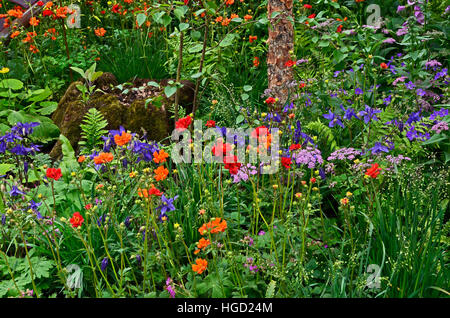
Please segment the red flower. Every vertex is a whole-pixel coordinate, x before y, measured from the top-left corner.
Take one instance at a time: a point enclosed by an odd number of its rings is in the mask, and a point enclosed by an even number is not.
[[[189,1],[190,0],[184,0],[184,4],[187,5],[188,5]]]
[[[259,126],[252,131],[251,136],[251,137],[255,138],[259,138],[261,136],[265,136],[267,137],[269,135],[269,131],[267,127],[263,126]]]
[[[224,145],[224,143],[220,141],[214,145],[212,149],[212,152],[214,156],[228,156],[230,151],[232,151],[232,147],[230,144],[226,143]]]
[[[254,67],[258,67],[260,62],[259,63],[259,58],[258,57],[254,57],[253,62]]]
[[[385,63],[381,63],[380,66],[382,69],[387,69],[388,67],[389,66]]]
[[[85,207],[86,210],[90,210],[91,209],[93,205],[89,203],[90,204],[86,204]]]
[[[306,9],[310,9],[313,7],[309,4],[305,4],[303,7]]]
[[[295,65],[297,63],[295,61],[289,60],[285,63],[286,68],[287,67],[291,67]]]
[[[189,126],[192,122],[192,117],[188,116],[185,117],[180,119],[176,122],[175,126],[177,130],[183,131],[189,127]]]
[[[212,128],[216,126],[216,122],[213,120],[208,120],[206,124],[206,127]]]
[[[339,25],[336,31],[337,33],[341,33],[343,28],[343,26],[341,25]]]
[[[292,160],[290,157],[282,157],[281,160],[282,165],[287,169],[290,169],[291,168]]]
[[[84,221],[84,219],[82,215],[78,212],[75,212],[70,220],[70,222],[74,228],[81,226]]]
[[[316,16],[316,14],[312,14],[307,17],[310,19],[314,19]]]
[[[48,168],[46,172],[46,174],[47,178],[54,179],[55,181],[59,180],[62,176],[61,170],[59,167],[58,169],[54,168]]]
[[[299,144],[292,144],[289,149],[291,151],[301,149],[301,145]]]
[[[265,103],[270,104],[274,104],[276,102],[275,98],[271,97],[267,98],[265,101]]]
[[[225,168],[225,169],[229,170],[230,174],[233,175],[237,174],[240,167],[241,167],[241,163],[237,162],[237,160],[238,160],[236,155],[232,156],[228,156],[224,158]]]
[[[300,89],[304,88],[306,85],[306,83],[300,83],[299,86]]]
[[[42,14],[44,17],[48,16],[52,16],[54,13],[50,10],[46,9],[48,10],[43,10]]]
[[[381,170],[379,167],[378,163],[374,163],[376,164],[372,164],[371,168],[367,169],[367,170],[365,174],[373,178],[376,178],[379,174]]]
[[[115,4],[114,6],[113,4],[112,11],[112,12],[116,13],[120,13],[120,9],[122,8],[121,5],[117,4]]]
[[[252,43],[257,40],[257,36],[249,36],[249,42]]]
[[[39,6],[43,6],[44,5],[43,1],[38,1],[37,4]]]
[[[310,179],[311,184],[312,183],[315,183],[316,181],[316,177],[315,179],[314,177]]]

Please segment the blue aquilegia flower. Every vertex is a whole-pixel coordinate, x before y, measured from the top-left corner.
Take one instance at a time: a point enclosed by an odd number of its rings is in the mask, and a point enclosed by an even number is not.
[[[175,210],[175,205],[174,207],[173,201],[177,199],[178,197],[178,195],[177,195],[173,198],[166,198],[164,194],[161,197],[162,205],[158,206],[159,207],[155,208],[160,210],[160,215],[159,217],[160,221],[164,222],[165,221],[168,219],[167,212],[170,212]]]
[[[336,124],[344,128],[344,124],[342,123],[341,116],[336,114],[330,111],[332,110],[330,109],[328,114],[324,114],[323,117],[329,120],[330,120],[329,125],[329,127],[334,127]]]
[[[378,119],[375,114],[380,113],[381,113],[381,110],[378,110],[374,108],[372,108],[367,105],[365,105],[365,110],[363,111],[358,112],[358,116],[363,117],[364,117],[364,121],[366,124],[370,122],[371,120],[378,121]]]
[[[12,198],[14,196],[25,195],[25,193],[19,190],[17,186],[12,186],[12,188],[10,192],[9,193]]]
[[[351,120],[352,117],[356,117],[354,118],[359,119],[354,109],[350,107],[346,109],[342,106],[344,105],[340,105],[340,107],[345,113],[343,117],[343,118],[347,120]]]
[[[379,142],[376,142],[374,146],[375,147],[370,148],[370,150],[374,155],[379,153],[382,152],[389,152],[389,151],[388,147],[384,146]]]
[[[106,257],[102,260],[101,265],[101,270],[102,272],[105,271],[105,270],[107,267],[109,263],[109,261],[107,257]]]

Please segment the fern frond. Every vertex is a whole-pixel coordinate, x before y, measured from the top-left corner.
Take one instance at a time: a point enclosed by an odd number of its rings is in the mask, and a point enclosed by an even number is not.
[[[337,143],[334,135],[331,128],[322,123],[319,119],[317,121],[309,123],[306,127],[306,129],[313,132],[317,135],[319,139],[325,141],[326,145],[330,148],[330,151],[334,151],[337,147]]]
[[[103,135],[107,134],[108,131],[104,129],[108,124],[104,117],[102,113],[95,108],[90,108],[84,117],[83,122],[80,126],[82,131],[81,134],[82,141],[78,144],[85,147],[86,152],[90,152],[95,148],[103,143],[101,139]]]

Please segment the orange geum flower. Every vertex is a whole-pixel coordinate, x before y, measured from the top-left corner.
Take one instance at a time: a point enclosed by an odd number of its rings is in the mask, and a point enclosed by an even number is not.
[[[224,232],[227,228],[227,223],[226,221],[221,219],[222,218],[212,218],[210,222],[203,224],[198,230],[201,235],[204,235],[208,233],[208,230],[210,230],[210,233],[215,234],[215,233]]]
[[[68,8],[66,7],[60,7],[56,9],[56,18],[67,18],[68,10]]]
[[[252,19],[253,17],[250,15],[245,15],[244,18],[245,21],[248,21]]]
[[[83,163],[85,161],[86,157],[83,155],[78,158],[78,163]]]
[[[169,156],[168,152],[167,154],[162,148],[159,152],[154,152],[153,155],[153,161],[156,163],[162,163],[166,161],[166,157],[167,159]]]
[[[20,35],[20,31],[15,31],[9,36],[13,39],[16,37]]]
[[[94,160],[95,164],[102,164],[110,162],[114,159],[114,157],[112,153],[106,153],[102,152],[96,157],[94,157]]]
[[[252,43],[257,40],[257,36],[249,36],[249,42]]]
[[[130,142],[132,138],[132,135],[123,131],[121,135],[115,135],[114,138],[115,143],[119,146],[123,146]]]
[[[35,17],[33,17],[29,20],[29,24],[32,26],[38,26],[40,21],[40,20]]]
[[[102,37],[106,34],[106,30],[103,28],[99,28],[94,31],[96,36]]]
[[[17,18],[22,18],[23,14],[24,13],[20,10],[14,9],[10,10],[7,13],[9,16]]]
[[[207,268],[208,263],[207,260],[203,259],[196,259],[196,264],[193,264],[192,266],[192,270],[198,274],[202,274]]]
[[[197,248],[199,249],[203,249],[210,245],[210,240],[208,239],[201,238],[197,244]]]
[[[164,166],[159,166],[158,168],[154,170],[155,176],[155,180],[158,181],[164,180],[166,179],[169,172]]]

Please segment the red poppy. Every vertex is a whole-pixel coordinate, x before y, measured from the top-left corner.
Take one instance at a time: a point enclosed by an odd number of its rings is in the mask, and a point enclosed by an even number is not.
[[[315,179],[314,177],[310,179],[311,184],[312,183],[315,183],[316,181],[316,177]]]
[[[212,152],[214,156],[228,156],[230,151],[232,151],[232,147],[231,144],[227,143],[224,143],[220,141],[221,142],[216,143],[212,148]]]
[[[306,9],[310,9],[313,7],[309,4],[305,4],[303,7]]]
[[[312,14],[307,17],[310,19],[314,19],[316,16],[316,14]]]
[[[343,26],[341,25],[339,25],[336,31],[337,33],[341,33],[343,28]]]
[[[380,67],[383,69],[387,69],[388,67],[388,65],[387,64],[383,62],[383,63],[380,64]]]
[[[46,172],[46,177],[52,179],[56,181],[60,179],[62,176],[61,170],[59,167],[58,169],[54,168],[48,168]]]
[[[240,167],[241,167],[241,163],[237,162],[238,160],[237,156],[235,155],[233,156],[228,156],[224,158],[225,168],[225,169],[229,170],[230,174],[233,175],[237,174]]]

